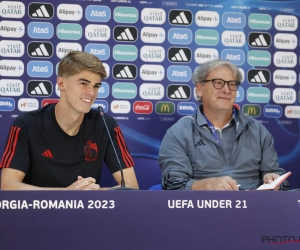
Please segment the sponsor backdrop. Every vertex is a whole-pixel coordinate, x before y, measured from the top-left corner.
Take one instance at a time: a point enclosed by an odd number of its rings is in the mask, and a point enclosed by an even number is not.
[[[194,87],[191,81],[191,74],[196,67],[206,61],[216,58],[229,60],[238,65],[245,78],[237,93],[236,104],[244,111],[262,122],[274,136],[281,166],[294,174],[289,178],[293,188],[299,187],[300,173],[298,166],[300,152],[299,133],[300,108],[299,103],[299,57],[298,22],[300,1],[215,1],[211,0],[163,1],[150,0],[144,1],[119,0],[81,1],[64,0],[60,3],[42,2],[26,1],[0,1],[0,125],[0,158],[3,151],[6,138],[11,123],[18,115],[58,101],[60,93],[56,86],[57,68],[59,60],[68,52],[72,50],[86,51],[95,55],[102,60],[108,73],[108,78],[104,80],[93,107],[102,106],[105,112],[113,116],[121,126],[130,150],[136,161],[136,168],[141,187],[146,188],[160,181],[157,158],[161,141],[167,129],[183,116],[194,114],[198,104],[194,96]]]

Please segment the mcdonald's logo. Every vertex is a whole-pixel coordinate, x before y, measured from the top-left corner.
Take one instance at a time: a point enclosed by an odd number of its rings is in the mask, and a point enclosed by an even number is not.
[[[258,105],[244,105],[243,108],[243,112],[248,114],[250,116],[255,117],[259,117],[261,114],[261,107]]]
[[[155,110],[157,114],[165,114],[169,115],[173,114],[175,110],[175,106],[173,102],[158,102],[157,104],[156,102]]]

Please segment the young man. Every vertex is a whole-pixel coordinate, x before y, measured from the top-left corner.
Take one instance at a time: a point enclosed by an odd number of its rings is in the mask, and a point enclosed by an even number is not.
[[[50,104],[36,111],[29,112],[19,116],[12,124],[0,165],[2,172],[1,188],[8,190],[92,190],[106,189],[98,187],[103,161],[105,161],[118,185],[121,181],[120,167],[111,144],[103,119],[97,110],[91,109],[92,105],[97,97],[101,82],[107,75],[101,62],[97,57],[84,52],[74,51],[69,53],[61,60],[58,70],[57,84],[60,90],[60,98],[57,104]],[[119,126],[113,118],[105,114],[104,116],[124,173],[125,182],[127,187],[138,188],[137,182],[133,167],[134,163],[130,155]]]
[[[236,66],[228,61],[214,60],[205,63],[196,69],[193,75],[196,94],[202,102],[194,116],[182,118],[168,130],[162,142],[159,154],[159,163],[162,170],[162,185],[164,189],[221,190],[240,190],[255,189],[263,183],[270,183],[284,173],[283,169],[279,167],[277,154],[274,148],[274,141],[272,136],[260,122],[233,107],[236,96],[236,91],[242,81],[242,75]],[[290,186],[286,182],[280,188],[285,189]]]

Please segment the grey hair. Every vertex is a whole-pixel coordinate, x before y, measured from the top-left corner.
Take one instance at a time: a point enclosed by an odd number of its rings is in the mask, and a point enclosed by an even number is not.
[[[235,80],[241,82],[243,81],[243,77],[237,66],[229,61],[225,60],[217,59],[209,61],[208,61],[197,67],[194,71],[192,75],[192,80],[195,86],[196,86],[197,82],[202,84],[202,86],[206,83],[202,81],[205,81],[207,76],[211,71],[221,67],[228,67],[233,73]],[[199,101],[201,101],[201,99],[196,93],[196,88],[195,91],[195,98]]]

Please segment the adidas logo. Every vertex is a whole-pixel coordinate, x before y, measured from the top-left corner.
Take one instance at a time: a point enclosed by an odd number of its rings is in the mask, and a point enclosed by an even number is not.
[[[137,70],[135,65],[129,65],[119,64],[115,64],[113,68],[113,74],[114,78],[119,79],[126,79],[130,80],[135,79],[137,74]]]
[[[33,96],[50,96],[52,93],[52,83],[48,81],[41,81],[43,82],[37,81],[29,81],[27,85],[27,91],[28,95]]]
[[[251,83],[268,84],[270,81],[271,75],[270,77],[270,72],[268,70],[258,69],[252,69],[248,71],[248,82]]]
[[[168,53],[168,57],[171,62],[187,62],[191,61],[191,54],[192,54],[190,49],[186,48],[170,48]]]
[[[169,99],[173,99],[186,100],[190,98],[191,92],[190,87],[187,85],[169,85],[167,90],[168,96]]]
[[[171,24],[182,25],[190,25],[192,22],[192,13],[189,11],[176,10],[172,10],[169,15],[169,21]]]
[[[46,42],[42,43],[38,42],[30,42],[28,45],[28,53],[30,57],[39,57],[48,58],[52,56],[53,54],[53,45],[50,43]]]
[[[249,46],[254,47],[261,47],[266,48],[270,46],[271,44],[271,35],[267,33],[254,33],[254,32],[249,34]]]
[[[47,158],[53,158],[53,156],[50,150],[47,150],[43,152],[42,155]]]
[[[137,40],[138,32],[136,28],[135,27],[131,27],[117,26],[114,30],[114,39],[117,41],[125,41],[133,42]]]
[[[29,15],[31,18],[42,19],[51,19],[53,16],[54,12],[54,8],[52,4],[44,3],[31,3],[29,6]]]
[[[197,147],[195,146],[201,146],[206,145],[202,139],[201,139],[193,146]]]

